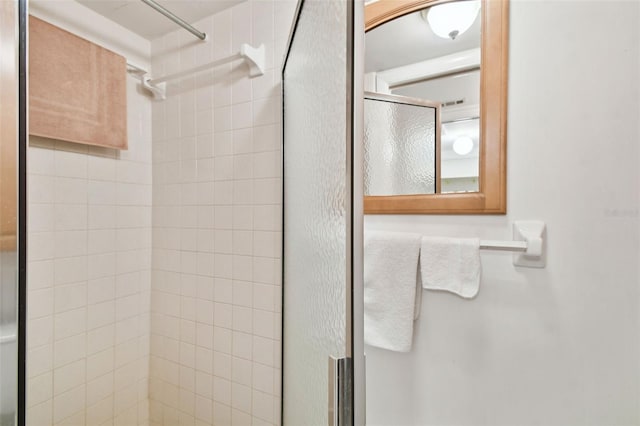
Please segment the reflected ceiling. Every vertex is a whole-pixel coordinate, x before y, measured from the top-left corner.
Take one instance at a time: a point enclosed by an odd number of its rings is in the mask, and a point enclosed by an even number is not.
[[[367,54],[365,60],[365,72],[381,71],[447,55],[456,52],[480,47],[481,38],[480,33],[481,19],[476,19],[470,29],[453,40],[440,38],[433,33],[418,11],[386,23],[366,33],[365,40]]]

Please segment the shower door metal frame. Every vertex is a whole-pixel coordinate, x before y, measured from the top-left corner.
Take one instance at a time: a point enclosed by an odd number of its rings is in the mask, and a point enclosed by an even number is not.
[[[18,56],[19,76],[18,99],[18,231],[18,388],[17,425],[26,426],[26,392],[27,346],[27,157],[28,135],[28,5],[27,0],[18,0]]]
[[[364,341],[364,306],[363,251],[364,197],[363,168],[364,149],[363,145],[364,125],[364,0],[345,0],[347,4],[347,25],[345,29],[347,42],[346,67],[347,79],[346,100],[348,106],[345,120],[347,133],[346,144],[346,175],[351,177],[346,197],[349,202],[346,207],[348,219],[346,233],[347,237],[346,280],[348,287],[346,293],[346,337],[347,345],[344,358],[335,362],[335,369],[330,366],[330,374],[340,372],[349,376],[340,378],[342,389],[337,388],[328,390],[335,405],[341,411],[328,418],[331,426],[344,426],[349,425],[362,426],[366,424],[365,407],[366,399]],[[285,306],[284,278],[285,222],[285,178],[284,143],[285,121],[284,107],[285,81],[285,69],[301,13],[305,0],[298,0],[293,23],[281,68],[282,124],[282,265],[282,306]],[[285,313],[283,308],[281,353],[282,358],[281,379],[282,384],[280,413],[282,426],[286,426],[284,420],[284,388],[285,354],[284,341]],[[339,401],[338,391],[343,398]],[[340,368],[340,364],[348,366]],[[331,358],[329,364],[334,362]]]

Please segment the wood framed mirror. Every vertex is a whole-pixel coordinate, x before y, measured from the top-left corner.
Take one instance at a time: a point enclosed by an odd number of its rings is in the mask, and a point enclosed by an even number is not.
[[[365,214],[506,214],[506,140],[507,108],[508,36],[508,0],[475,0],[478,5],[476,24],[478,48],[463,51],[470,57],[476,55],[476,59],[467,61],[466,65],[453,65],[448,75],[459,77],[463,73],[470,75],[475,71],[479,89],[474,106],[476,110],[475,117],[451,120],[450,122],[476,120],[477,136],[475,151],[477,158],[475,187],[469,187],[460,192],[441,190],[443,163],[436,164],[433,173],[435,181],[435,193],[425,193],[401,192],[397,195],[380,195],[367,192],[366,186],[364,204]],[[474,0],[379,0],[365,5],[365,30],[368,43],[374,29],[382,29],[387,24],[403,26],[400,20],[413,15],[423,19],[425,28],[429,25],[427,17],[433,7],[448,4],[473,3]],[[462,103],[463,100],[438,99],[434,94],[435,99],[424,100],[441,102],[444,115],[449,104]],[[447,35],[455,42],[464,43],[463,31],[453,31]],[[436,141],[435,158],[440,159],[443,149],[442,141],[446,133],[443,128],[443,138]],[[371,91],[371,85],[376,85],[375,72],[372,84],[369,73],[365,79],[365,90]],[[428,78],[419,81],[434,80],[442,75],[435,67]],[[446,55],[438,57],[454,61],[466,61],[459,56],[449,55],[444,51]],[[396,78],[397,87],[409,85],[401,81]],[[386,40],[400,41],[390,37],[387,33]],[[388,90],[390,86],[383,81],[382,85]],[[407,62],[410,68],[415,58]],[[395,50],[387,50],[390,54],[396,54]],[[434,25],[430,34],[437,32]],[[404,79],[409,82],[412,75]],[[395,49],[391,44],[388,49]],[[367,57],[367,68],[370,61]]]

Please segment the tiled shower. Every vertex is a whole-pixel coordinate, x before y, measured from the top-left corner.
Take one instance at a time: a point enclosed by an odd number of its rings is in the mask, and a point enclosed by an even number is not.
[[[251,80],[244,66],[225,65],[182,81],[166,102],[153,104],[154,168],[153,244],[150,406],[151,423],[180,424],[182,417],[194,417],[203,424],[250,424],[254,421],[274,423],[279,409],[280,305],[281,183],[279,62],[288,32],[278,33],[279,53],[275,54],[276,36],[274,21],[274,2],[256,2],[242,4],[199,22],[199,27],[212,35],[213,43],[193,45],[193,38],[183,30],[177,30],[152,43],[153,70],[165,75],[231,55],[243,42],[264,43],[268,53],[267,70],[263,76]]]
[[[119,151],[31,137],[29,149],[29,287],[27,424],[32,425],[217,425],[280,424],[281,258],[281,107],[280,68],[295,6],[291,1],[248,1],[194,23],[211,36],[207,43],[198,43],[184,30],[175,30],[149,43],[152,74],[159,75],[185,70],[235,52],[241,43],[265,44],[267,55],[265,75],[251,79],[241,60],[170,84],[165,101],[153,101],[132,75],[127,80],[129,150]]]
[[[130,149],[122,152],[31,137],[30,141],[28,175],[29,182],[28,347],[28,423],[32,425],[63,424],[102,424],[110,420],[118,424],[136,424],[138,418],[144,422],[147,408],[151,277],[152,172],[151,165],[151,102],[135,93],[135,81],[128,80],[129,135]]]

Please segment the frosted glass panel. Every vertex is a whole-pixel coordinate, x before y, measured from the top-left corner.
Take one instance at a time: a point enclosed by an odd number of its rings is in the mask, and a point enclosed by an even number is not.
[[[435,158],[436,136],[436,108],[367,98],[364,105],[365,125],[364,152],[365,169],[364,173],[365,187],[365,195],[377,196],[394,195],[425,194],[435,193],[435,177],[436,171]]]
[[[346,318],[347,289],[350,284],[347,277],[349,210],[350,200],[347,192],[351,178],[346,167],[348,155],[347,104],[348,73],[347,60],[347,9],[350,3],[342,0],[306,0],[302,4],[284,72],[284,283],[284,314],[283,419],[285,425],[328,425],[328,356],[343,357],[347,352],[347,329],[350,325]]]

